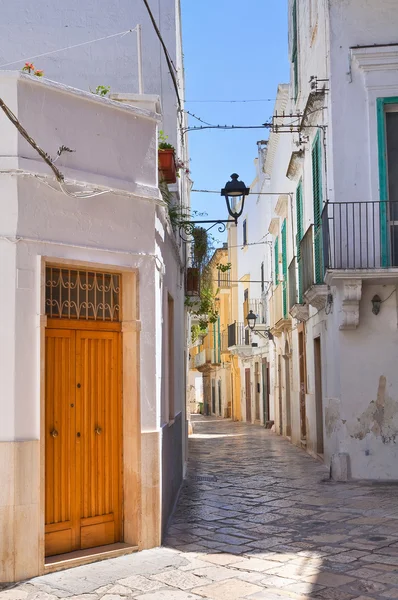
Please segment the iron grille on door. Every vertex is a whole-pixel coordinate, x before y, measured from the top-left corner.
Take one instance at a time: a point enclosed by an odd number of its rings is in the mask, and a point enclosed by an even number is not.
[[[48,317],[53,318],[105,321],[120,321],[120,300],[121,288],[120,275],[114,274],[47,266],[46,271],[46,313]]]

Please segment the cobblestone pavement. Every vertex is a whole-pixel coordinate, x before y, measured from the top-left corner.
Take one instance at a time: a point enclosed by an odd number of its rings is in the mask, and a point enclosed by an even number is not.
[[[74,600],[122,600],[126,598],[145,600],[233,600],[241,598],[276,600],[315,598],[322,600],[381,599],[398,599],[398,534],[397,487],[392,485],[355,483],[335,484],[328,481],[328,471],[322,464],[278,437],[260,427],[198,417],[194,435],[190,440],[189,473],[164,547],[40,577],[0,592],[0,600],[54,600],[59,597]]]

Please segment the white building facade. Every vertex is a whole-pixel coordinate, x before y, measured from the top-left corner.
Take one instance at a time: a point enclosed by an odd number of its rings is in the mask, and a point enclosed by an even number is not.
[[[147,94],[138,97],[134,82],[135,64],[126,60],[131,48],[120,54],[120,47],[102,55],[107,80],[118,101],[90,94],[94,63],[101,63],[101,55],[84,47],[83,55],[61,59],[56,52],[37,66],[59,83],[15,72],[1,73],[1,98],[13,114],[14,124],[0,111],[0,196],[2,220],[0,234],[0,268],[3,282],[1,329],[0,461],[2,477],[0,501],[0,582],[13,582],[77,563],[158,546],[181,485],[186,459],[186,316],[184,306],[185,247],[175,236],[160,189],[158,175],[158,129],[164,129],[183,159],[188,155],[177,130],[180,122],[175,91],[169,83],[157,37],[144,49],[144,64],[151,65]],[[127,5],[79,8],[55,2],[31,16],[12,6],[7,9],[2,63],[9,62],[23,50],[25,57],[98,37],[130,18]],[[169,2],[160,25],[177,64],[182,65],[178,2]],[[49,165],[15,127],[15,120],[24,127],[33,141],[57,161],[52,161],[63,177],[57,179]],[[183,176],[172,189],[173,201],[187,206],[189,182]],[[133,16],[149,34],[151,25],[142,13]],[[43,25],[47,35],[37,35]],[[183,90],[182,71],[177,74]]]
[[[375,3],[352,0],[345,2],[297,1],[289,2],[289,48],[292,70],[284,114],[278,110],[268,146],[277,145],[270,170],[264,168],[270,179],[270,190],[282,192],[268,226],[273,238],[273,290],[269,302],[270,324],[275,340],[273,400],[275,408],[276,429],[330,465],[335,479],[397,479],[398,387],[395,364],[398,337],[396,284],[398,275],[396,250],[395,215],[397,196],[395,158],[398,136],[398,58],[396,34],[397,20],[396,3],[391,0]]]

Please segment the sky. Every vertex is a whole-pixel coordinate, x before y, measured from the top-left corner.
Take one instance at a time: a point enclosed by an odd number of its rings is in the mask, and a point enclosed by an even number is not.
[[[186,85],[186,109],[211,124],[260,125],[269,120],[272,114],[278,84],[289,82],[289,70],[287,36],[287,0],[182,0],[183,45]],[[268,131],[264,129],[230,131],[208,130],[190,132],[188,139],[191,160],[190,169],[195,189],[221,190],[235,171],[249,187],[255,176],[255,170],[253,162],[257,155],[257,141],[268,138]],[[192,211],[205,212],[209,215],[195,218],[226,218],[225,200],[219,195],[192,193],[191,197]],[[273,99],[271,101],[236,103],[224,102],[215,104],[214,100],[254,100]],[[202,126],[195,118],[189,117],[189,126]]]

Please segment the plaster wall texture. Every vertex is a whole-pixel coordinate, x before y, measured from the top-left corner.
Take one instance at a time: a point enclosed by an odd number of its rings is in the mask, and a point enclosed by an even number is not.
[[[397,55],[396,47],[371,47],[396,43],[396,2],[384,0],[376,6],[370,1],[348,0],[317,3],[317,27],[311,27],[310,2],[298,3],[299,91],[296,108],[303,109],[309,92],[308,81],[312,75],[328,79],[323,111],[311,117],[309,122],[327,125],[325,156],[327,169],[323,178],[323,198],[334,202],[380,200],[376,106],[376,98],[398,96]],[[307,393],[306,398],[307,426],[307,450],[315,454],[317,438],[315,400],[314,339],[320,335],[322,359],[322,382],[324,421],[325,462],[329,464],[332,454],[348,452],[352,477],[374,479],[397,479],[395,440],[397,432],[398,381],[394,367],[397,347],[397,310],[395,292],[383,306],[378,317],[371,313],[371,299],[375,293],[385,300],[395,288],[396,280],[382,281],[375,272],[374,278],[362,282],[362,295],[359,306],[359,326],[353,330],[340,330],[345,297],[344,280],[332,281],[333,311],[328,316],[310,306],[310,319],[306,324]],[[316,130],[308,129],[309,142],[305,144],[301,172],[296,179],[303,178],[304,204],[304,232],[313,219],[311,149]],[[293,383],[294,403],[299,402],[294,386],[298,379],[298,351],[297,338],[293,330]],[[293,423],[292,441],[297,426]],[[355,48],[362,45],[370,47]]]
[[[56,163],[68,181],[73,179],[85,185],[102,186],[112,191],[103,195],[87,198],[68,197],[62,194],[49,168],[37,158],[4,116],[0,115],[1,145],[0,203],[3,216],[0,231],[0,274],[4,289],[1,300],[0,421],[0,463],[7,479],[16,477],[15,461],[8,460],[25,444],[29,451],[20,453],[18,468],[21,473],[30,473],[20,494],[16,483],[13,487],[13,497],[1,498],[0,528],[8,545],[0,547],[1,581],[12,581],[36,575],[44,569],[43,495],[41,489],[40,414],[42,330],[45,311],[42,281],[42,257],[51,262],[65,261],[106,266],[111,270],[135,271],[138,276],[138,302],[141,327],[139,350],[140,404],[141,462],[138,466],[142,475],[141,498],[141,522],[134,540],[141,548],[159,545],[161,541],[161,510],[162,462],[161,407],[167,400],[159,384],[168,366],[162,359],[161,350],[164,336],[163,289],[168,289],[175,299],[175,409],[178,417],[163,458],[166,465],[173,463],[175,491],[182,474],[185,409],[184,316],[180,250],[176,243],[160,203],[156,161],[158,116],[150,112],[96,98],[46,81],[32,81],[29,77],[7,73],[1,77],[4,99],[29,132],[49,154],[54,155],[59,145],[64,144],[77,150],[72,154],[63,154]],[[83,188],[68,183],[67,188],[75,191]],[[36,120],[29,111],[31,106],[35,107]]]
[[[21,60],[10,68],[20,69],[29,57],[82,43],[132,29],[139,23],[142,27],[142,44],[144,93],[161,95],[164,127],[173,144],[177,144],[176,119],[176,101],[175,92],[159,42],[144,4],[127,0],[116,0],[110,4],[107,0],[86,0],[83,7],[79,0],[71,0],[66,4],[60,0],[49,1],[41,0],[30,7],[20,0],[4,6],[3,16],[0,31],[2,46],[0,54],[0,65]],[[43,69],[46,77],[88,91],[100,85],[110,86],[113,93],[138,93],[138,66],[136,33],[129,33],[122,37],[116,37],[32,60],[36,67]],[[169,53],[177,69],[177,77],[182,81],[182,63],[179,0],[149,0],[150,6]]]

